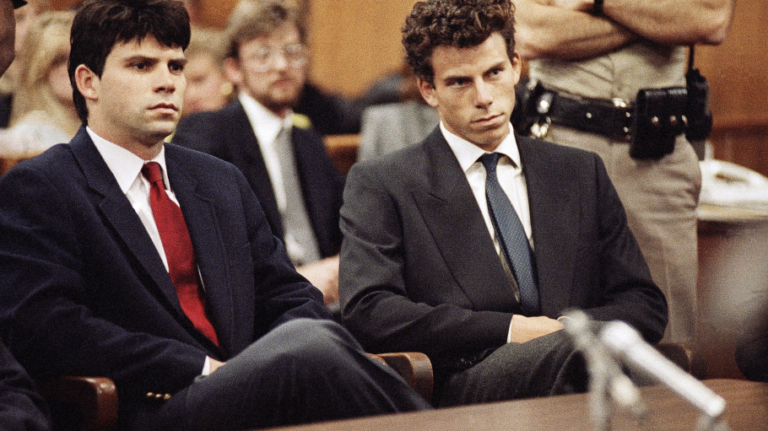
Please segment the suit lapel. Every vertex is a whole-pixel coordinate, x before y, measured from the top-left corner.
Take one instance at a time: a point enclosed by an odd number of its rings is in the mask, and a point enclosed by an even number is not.
[[[568,170],[557,164],[557,160],[549,156],[550,152],[535,148],[536,146],[551,145],[538,142],[532,139],[516,135],[527,185],[541,303],[543,314],[552,316],[566,308],[570,298],[570,291],[566,289],[572,282],[579,231],[579,195],[578,184],[574,183]]]
[[[183,315],[177,296],[169,275],[156,249],[139,218],[90,138],[83,126],[69,144],[88,182],[89,187],[96,193],[96,204],[102,213],[107,224],[111,226],[126,246],[130,254],[129,261],[135,260],[154,281],[154,285],[159,291],[162,296],[179,317]]]
[[[504,272],[479,208],[464,174],[453,153],[437,127],[424,143],[427,159],[426,174],[429,181],[426,190],[414,190],[413,196],[428,228],[443,258],[460,286],[474,305],[475,309],[511,311],[518,307],[509,280]]]
[[[234,332],[232,294],[226,271],[228,267],[225,255],[223,242],[213,202],[198,190],[196,182],[180,165],[175,148],[171,145],[166,145],[166,161],[171,187],[180,205],[193,243],[195,258],[203,280],[209,319],[216,329],[219,340],[225,351],[232,345],[232,336]]]

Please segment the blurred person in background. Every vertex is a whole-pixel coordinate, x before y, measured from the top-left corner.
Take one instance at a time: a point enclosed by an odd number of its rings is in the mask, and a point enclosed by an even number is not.
[[[298,4],[292,0],[242,0],[232,13],[226,30],[227,46],[226,71],[238,89],[238,99],[219,111],[203,112],[182,119],[173,138],[174,143],[211,154],[235,165],[242,171],[258,198],[274,234],[284,242],[288,255],[298,271],[323,292],[325,303],[335,310],[338,305],[338,283],[339,253],[342,238],[339,226],[339,215],[344,184],[343,179],[330,160],[321,137],[306,116],[296,114],[293,109],[301,95],[307,79],[308,57],[304,19]]]
[[[4,73],[12,62],[14,58],[14,47],[16,22],[15,15],[15,9],[25,5],[27,2],[16,0],[17,1],[4,0],[0,2],[0,76]]]
[[[24,157],[35,155],[58,143],[68,142],[75,134],[80,124],[75,108],[72,96],[72,89],[67,72],[67,61],[69,54],[69,34],[75,12],[65,11],[57,12],[46,12],[37,17],[30,28],[17,61],[21,72],[18,78],[18,85],[12,110],[10,128],[0,134],[0,154],[7,156]]]
[[[737,365],[742,373],[750,380],[768,382],[768,296],[764,290],[762,297],[756,301],[762,304],[758,312],[752,315],[745,326],[745,330],[739,337],[737,341],[735,358]]]
[[[381,104],[367,107],[363,112],[361,127],[361,136],[358,154],[358,161],[368,160],[374,157],[380,156],[417,143],[426,138],[439,122],[437,111],[426,103],[420,94],[416,79],[410,66],[405,63],[400,73],[400,83],[398,89],[401,100],[397,102]]]
[[[208,111],[215,111],[222,108],[232,101],[235,95],[233,85],[226,77],[224,67],[224,59],[223,34],[219,31],[203,28],[193,27],[190,44],[185,53],[187,60],[184,71],[187,79],[187,87],[184,97],[183,111],[182,115],[186,116],[194,113]]]
[[[18,62],[22,48],[23,42],[31,24],[37,16],[43,12],[51,10],[49,0],[32,0],[24,1],[14,0],[13,4],[15,8],[13,11],[13,17],[15,21],[15,40],[10,41],[14,49],[16,61],[8,64],[4,64],[2,70],[8,68],[7,72],[0,77],[0,128],[8,127],[10,119],[13,96],[17,86],[18,75],[21,71]],[[10,62],[14,57],[8,57]],[[7,28],[14,28],[10,26]]]
[[[23,367],[16,360],[7,349],[4,344],[0,341],[0,429],[9,430],[45,431],[50,429],[50,421],[48,415],[48,407],[40,396],[35,392],[34,384]],[[14,58],[15,19],[13,9],[26,5],[23,0],[0,0],[0,76],[4,73]]]

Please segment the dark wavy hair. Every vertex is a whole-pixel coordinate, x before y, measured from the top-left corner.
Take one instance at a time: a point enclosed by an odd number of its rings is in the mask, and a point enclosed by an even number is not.
[[[161,44],[173,48],[179,47],[186,49],[190,40],[190,27],[188,14],[182,2],[175,0],[87,0],[75,16],[71,31],[71,47],[68,68],[68,73],[73,89],[73,97],[79,118],[87,125],[88,110],[83,95],[79,92],[75,79],[75,70],[81,63],[101,78],[107,57],[117,43],[126,43],[135,40],[141,41],[150,34]]]
[[[406,60],[413,70],[415,75],[434,86],[434,72],[431,62],[431,57],[435,48],[439,46],[449,46],[461,48],[473,47],[481,44],[494,33],[499,32],[506,42],[508,54],[511,60],[515,49],[514,30],[514,6],[510,0],[428,0],[417,2],[408,17],[402,30],[402,40],[406,53]]]

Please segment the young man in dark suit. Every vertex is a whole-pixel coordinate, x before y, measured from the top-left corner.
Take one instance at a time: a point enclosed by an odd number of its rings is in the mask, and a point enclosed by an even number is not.
[[[413,350],[428,353],[436,371],[435,401],[442,406],[554,394],[586,389],[586,375],[580,356],[576,355],[559,319],[568,308],[581,308],[598,321],[621,319],[637,328],[650,343],[660,340],[668,317],[665,298],[653,281],[627,222],[624,210],[598,156],[516,135],[509,123],[522,64],[514,46],[514,9],[509,0],[431,0],[417,3],[405,23],[403,40],[409,63],[414,69],[423,98],[440,113],[440,125],[420,144],[374,161],[356,164],[347,177],[341,226],[344,237],[341,255],[340,287],[343,322],[369,350]]]
[[[241,170],[261,202],[272,230],[284,241],[289,257],[299,272],[323,292],[325,302],[335,308],[338,301],[338,253],[342,241],[338,224],[344,180],[336,170],[326,152],[321,136],[310,127],[308,119],[293,112],[293,107],[298,103],[307,78],[308,56],[303,18],[295,0],[242,0],[232,13],[225,31],[227,46],[226,69],[239,90],[238,100],[218,111],[196,114],[182,120],[173,139],[174,143],[205,152],[232,163]]]
[[[84,125],[68,145],[58,145],[40,156],[16,166],[0,180],[0,320],[4,342],[33,376],[102,375],[115,380],[120,400],[119,425],[120,429],[205,430],[246,429],[423,408],[428,406],[391,371],[369,360],[354,339],[330,318],[319,291],[294,270],[245,178],[236,167],[213,157],[162,142],[177,126],[186,82],[183,73],[190,32],[187,11],[175,0],[95,0],[86,2],[74,20],[69,68],[76,106]]]

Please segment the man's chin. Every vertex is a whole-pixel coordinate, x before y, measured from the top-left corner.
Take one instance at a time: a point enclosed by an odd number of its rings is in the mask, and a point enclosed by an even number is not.
[[[468,140],[478,146],[488,151],[493,151],[507,136],[510,132],[510,128],[492,128],[492,129],[480,132],[473,133],[473,136],[467,138]]]
[[[270,109],[275,110],[282,110],[287,108],[291,108],[297,104],[299,100],[300,92],[286,92],[279,92],[279,94],[275,94],[267,100],[260,102],[264,105]]]
[[[156,142],[164,140],[175,132],[178,122],[174,121],[172,124],[164,125],[160,125],[153,130],[149,131],[148,135],[149,141],[153,141]]]

